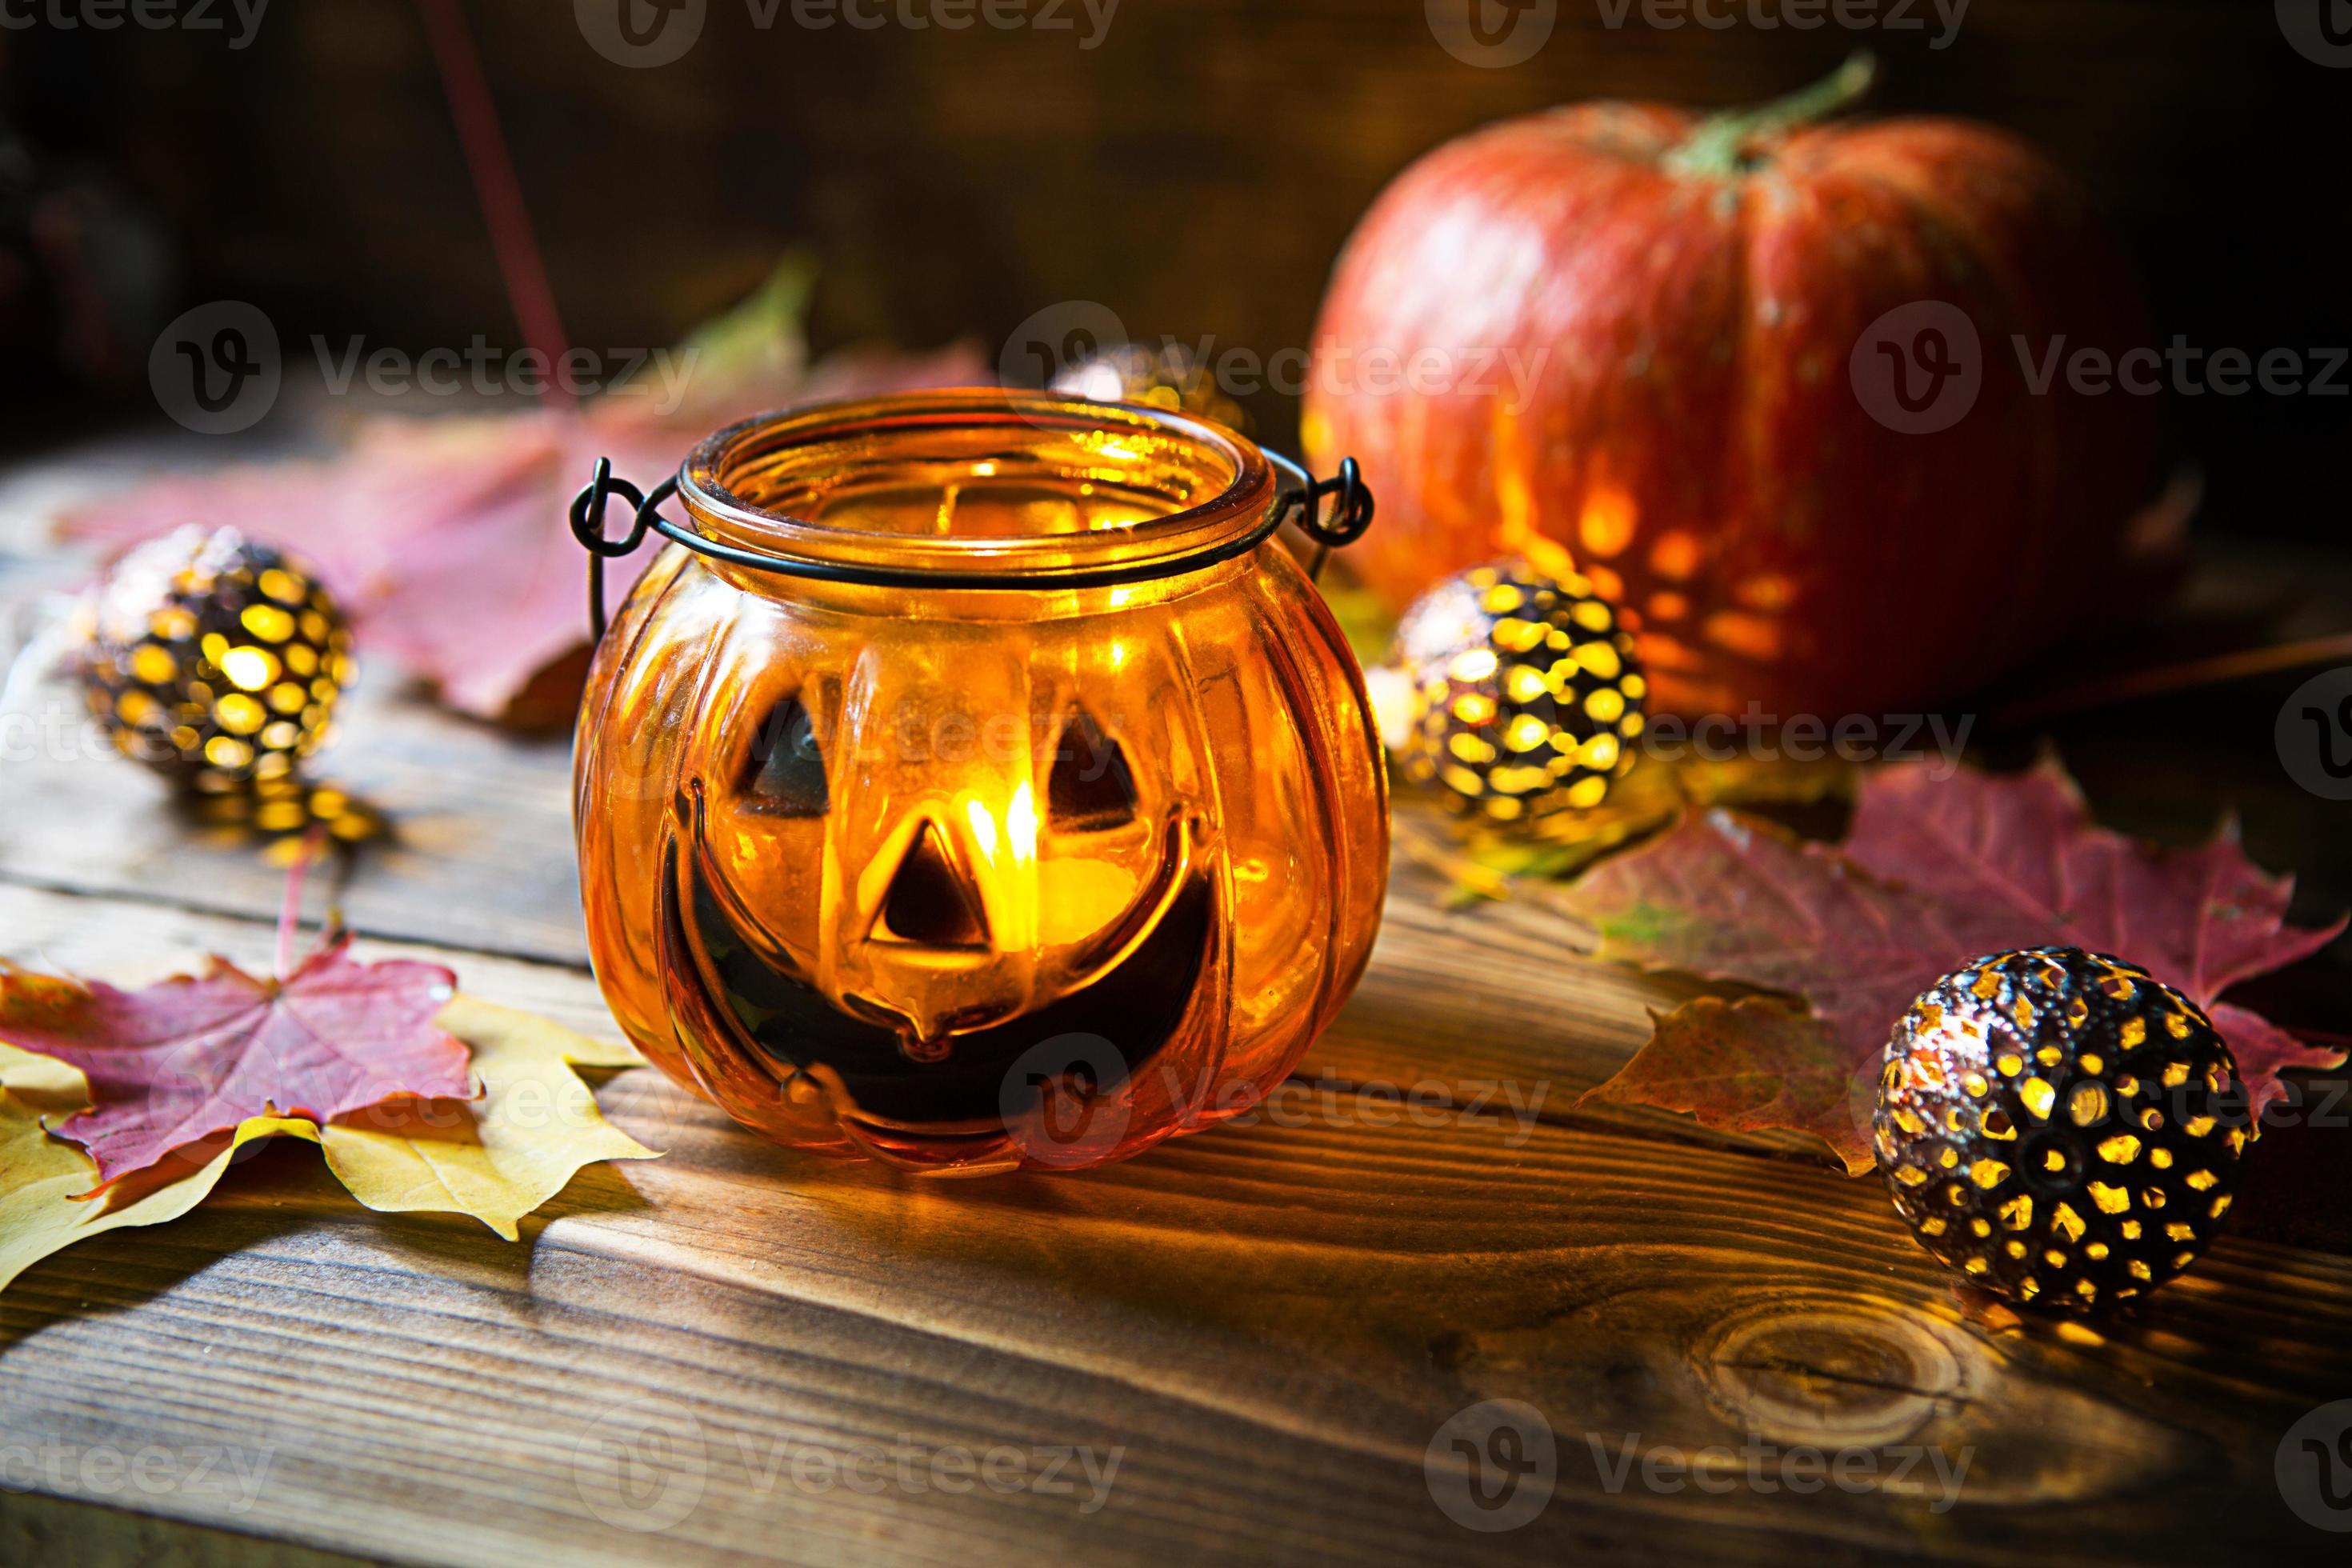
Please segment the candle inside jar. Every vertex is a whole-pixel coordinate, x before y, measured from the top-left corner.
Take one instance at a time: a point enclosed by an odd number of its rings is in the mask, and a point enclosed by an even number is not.
[[[829,497],[809,520],[849,531],[982,539],[1024,538],[1125,528],[1175,509],[1147,505],[1132,493],[1051,479],[999,479],[982,473],[940,484],[927,482],[862,487]]]

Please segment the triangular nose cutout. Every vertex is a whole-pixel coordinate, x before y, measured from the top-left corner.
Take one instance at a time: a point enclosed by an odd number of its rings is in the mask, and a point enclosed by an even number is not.
[[[874,933],[880,939],[940,948],[985,948],[988,933],[976,897],[956,872],[934,824],[925,823],[893,876]]]
[[[1055,825],[1076,832],[1119,826],[1133,818],[1138,800],[1135,784],[1121,747],[1102,731],[1087,710],[1078,708],[1066,721],[1048,780],[1049,816]]]

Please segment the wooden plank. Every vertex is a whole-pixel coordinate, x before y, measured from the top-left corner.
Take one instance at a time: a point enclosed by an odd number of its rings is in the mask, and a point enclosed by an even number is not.
[[[358,849],[337,885],[346,917],[356,930],[577,964],[586,962],[569,816],[568,742],[523,742],[383,689],[384,680],[356,693],[318,773],[384,812],[394,827],[390,840]],[[261,915],[276,907],[285,873],[248,836],[192,817],[160,780],[114,754],[94,727],[79,723],[79,702],[62,683],[49,683],[35,699],[47,734],[66,738],[15,750],[5,763],[6,810],[0,813],[0,879],[26,886],[90,891],[226,914]]]
[[[233,1170],[215,1202],[172,1227],[103,1237],[34,1268],[0,1302],[0,1400],[10,1439],[68,1451],[227,1448],[267,1473],[247,1509],[181,1491],[102,1501],[169,1520],[403,1560],[488,1563],[561,1553],[574,1561],[979,1561],[1082,1552],[1102,1562],[1412,1560],[1468,1552],[1533,1563],[1600,1549],[1785,1563],[1895,1552],[1958,1562],[2185,1561],[2308,1542],[2273,1485],[2272,1451],[2297,1415],[2352,1389],[2352,1262],[2234,1237],[2137,1319],[2095,1331],[2037,1322],[1996,1335],[1962,1316],[1938,1268],[1906,1237],[1876,1186],[1783,1161],[1552,1125],[1376,1128],[1351,1115],[1204,1134],[1087,1177],[929,1184],[786,1154],[745,1135],[646,1070],[604,1089],[613,1118],[669,1156],[584,1175],[510,1247],[468,1220],[367,1215],[340,1194],[309,1147],[277,1148]],[[1931,1470],[1818,1495],[1606,1487],[1592,1454],[1740,1446],[1751,1436],[1776,1447],[1929,1447],[1971,1462],[1957,1507],[1937,1512]],[[0,951],[136,978],[209,946],[259,963],[269,938],[261,923],[16,889],[0,890]],[[1558,1492],[1524,1529],[1473,1537],[1433,1505],[1422,1457],[1442,1421],[1486,1398],[1523,1399],[1545,1413],[1559,1442]],[[891,1477],[875,1494],[794,1480],[794,1456],[908,1443],[919,1449],[1120,1448],[1108,1494],[940,1489]],[[469,989],[592,1026],[601,1014],[590,981],[564,967],[461,956]],[[627,1530],[691,1491],[693,1505],[655,1539]],[[100,1500],[71,1468],[40,1495]]]
[[[370,659],[362,648],[360,681],[338,710],[336,741],[320,758],[314,775],[369,803],[392,823],[392,836],[349,856],[332,883],[353,928],[390,936],[585,965],[570,819],[568,734],[529,738],[455,717],[419,699],[388,661]],[[203,821],[159,778],[114,753],[70,679],[17,680],[12,707],[0,722],[0,882],[114,896],[230,915],[268,916],[282,893],[284,866],[247,834]],[[121,483],[188,452],[166,441],[126,439],[0,474],[0,630],[23,636],[58,618],[58,602],[94,576],[99,552],[53,544],[48,536],[53,514],[93,488],[93,474]]]
[[[335,881],[348,918],[358,930],[575,963],[586,962],[569,822],[568,741],[560,737],[530,742],[450,716],[403,690],[396,670],[362,654],[361,681],[338,715],[339,740],[321,758],[317,775],[369,802],[392,821],[393,837],[352,857]],[[199,820],[160,779],[114,753],[69,679],[17,681],[11,708],[0,716],[0,882],[89,892],[232,915],[268,915],[282,894],[283,870],[251,837]],[[96,555],[47,545],[47,517],[73,490],[71,462],[15,470],[0,485],[0,629],[28,632],[56,616],[55,601],[90,579]],[[155,451],[140,445],[112,459],[126,472],[152,464]]]

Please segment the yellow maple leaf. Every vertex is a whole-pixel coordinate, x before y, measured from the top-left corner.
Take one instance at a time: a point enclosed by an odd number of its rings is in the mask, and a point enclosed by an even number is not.
[[[29,1266],[77,1241],[120,1227],[159,1224],[185,1215],[210,1194],[239,1148],[257,1138],[287,1133],[321,1145],[334,1175],[364,1205],[381,1211],[425,1210],[474,1215],[507,1239],[519,1239],[518,1220],[560,1192],[583,1165],[600,1160],[656,1157],[656,1153],[605,1121],[575,1067],[616,1068],[643,1063],[630,1047],[596,1041],[532,1015],[460,996],[437,1017],[438,1026],[467,1044],[482,1093],[476,1100],[394,1100],[322,1128],[306,1119],[256,1116],[228,1133],[182,1149],[98,1193],[99,1167],[84,1151],[50,1134],[45,1124],[90,1103],[86,1079],[70,1064],[0,1043],[0,1289]]]
[[[0,1088],[37,1112],[68,1114],[86,1107],[90,1102],[85,1075],[71,1064],[0,1042]]]
[[[643,1062],[634,1049],[593,1039],[532,1015],[459,995],[436,1017],[437,1026],[467,1045],[482,1094],[472,1101],[402,1100],[385,1102],[330,1123],[319,1134],[330,1168],[360,1202],[380,1211],[436,1211],[473,1215],[508,1240],[519,1239],[518,1221],[561,1191],[583,1165],[603,1160],[659,1157],[604,1119],[586,1083],[572,1070],[574,1067],[622,1068]]]
[[[68,1064],[0,1044],[0,1289],[5,1289],[23,1270],[72,1243],[118,1228],[163,1223],[184,1215],[211,1193],[239,1147],[254,1139],[308,1128],[310,1124],[266,1117],[248,1118],[234,1132],[179,1150],[156,1165],[124,1177],[96,1196],[88,1196],[99,1182],[98,1165],[88,1154],[47,1132],[43,1117],[78,1110],[89,1101],[83,1074]]]

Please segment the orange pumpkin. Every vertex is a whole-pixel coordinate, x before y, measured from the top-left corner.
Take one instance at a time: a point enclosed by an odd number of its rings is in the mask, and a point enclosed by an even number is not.
[[[2063,370],[2034,388],[2052,355],[2147,346],[2133,288],[2072,186],[2021,141],[1978,124],[1927,118],[1823,128],[1808,121],[1856,94],[1867,72],[1853,71],[1766,110],[1706,120],[1664,105],[1593,103],[1506,122],[1440,148],[1402,174],[1364,217],[1339,262],[1322,311],[1303,421],[1309,462],[1354,451],[1381,498],[1382,525],[1349,561],[1398,608],[1439,577],[1498,555],[1521,554],[1555,575],[1580,570],[1626,609],[1664,710],[1879,714],[1960,694],[2116,601],[2134,516],[2151,492],[2158,410],[2154,396],[2076,392]],[[1974,403],[1945,428],[1912,409],[1873,401],[1887,349],[1912,353],[1905,405],[1947,384],[1935,364],[1975,363]],[[1889,314],[1934,301],[1964,317],[1973,349],[1947,312]]]
[[[770,416],[712,437],[687,461],[678,485],[693,541],[782,563],[765,571],[672,544],[635,588],[598,649],[578,732],[576,818],[591,952],[614,1016],[646,1055],[748,1125],[784,1143],[939,1173],[1092,1165],[1239,1113],[1286,1072],[1342,1004],[1367,961],[1386,872],[1385,789],[1359,670],[1314,588],[1272,538],[1277,474],[1250,442],[1179,413],[991,390],[919,395]]]

